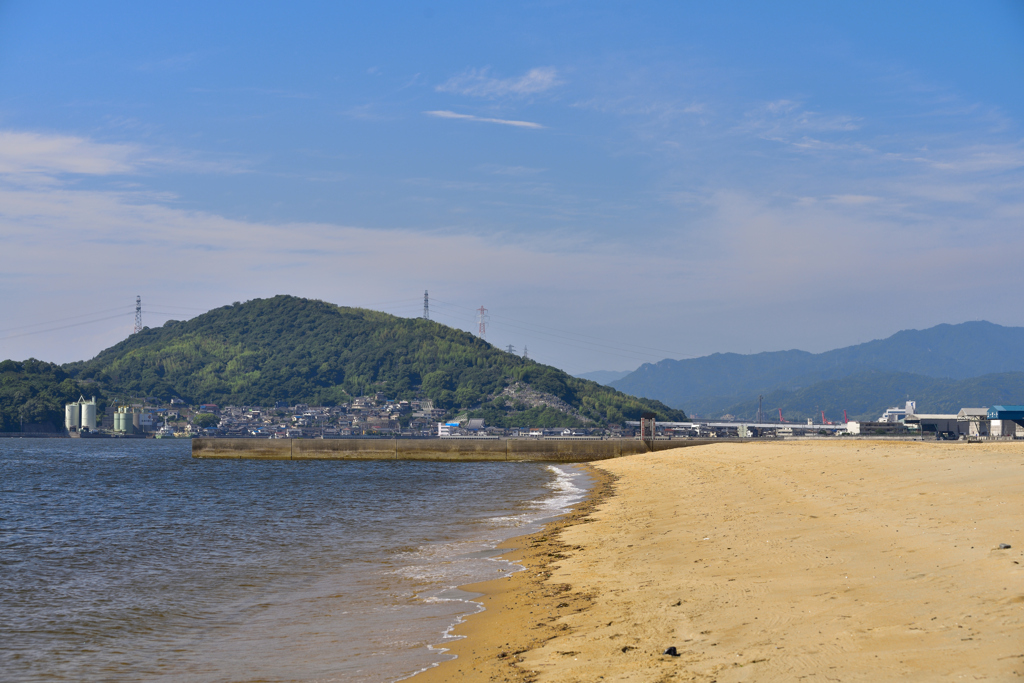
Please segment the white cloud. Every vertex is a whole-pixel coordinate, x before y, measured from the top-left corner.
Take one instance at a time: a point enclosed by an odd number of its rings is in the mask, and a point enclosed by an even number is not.
[[[245,173],[249,170],[245,162],[237,159],[205,159],[194,153],[175,149],[156,151],[132,144],[99,143],[82,137],[0,130],[0,175],[22,183],[35,182],[51,182],[56,177],[66,175],[82,175],[105,176],[132,174],[144,169],[157,167],[188,172],[224,174]]]
[[[759,106],[746,112],[742,120],[734,129],[738,133],[752,135],[767,140],[789,145],[804,151],[832,151],[875,152],[859,142],[850,142],[845,135],[837,142],[820,138],[833,134],[851,134],[861,128],[861,119],[853,116],[838,114],[829,115],[805,109],[802,104],[789,100],[777,100]]]
[[[0,131],[0,174],[65,174],[107,175],[128,173],[136,170],[140,149],[132,145],[97,143],[80,137],[8,131]]]
[[[526,121],[501,119],[496,118],[478,117],[473,115],[459,114],[455,112],[444,110],[437,110],[435,111],[424,111],[426,115],[440,118],[464,120],[471,121],[492,123],[511,126],[538,129],[545,128],[540,124]]]
[[[614,296],[620,285],[606,275],[622,265],[628,272],[641,266],[622,253],[585,248],[578,238],[550,238],[540,246],[525,240],[501,240],[487,234],[451,233],[410,229],[380,230],[324,223],[273,224],[233,219],[211,213],[178,209],[141,194],[70,189],[62,186],[30,187],[0,184],[0,238],[8,265],[0,276],[0,298],[9,303],[4,312],[10,328],[38,322],[40,309],[51,311],[54,319],[106,307],[141,294],[146,302],[159,298],[178,305],[210,308],[234,301],[285,293],[318,298],[345,305],[372,306],[373,302],[394,300],[412,293],[410,311],[384,307],[393,313],[414,315],[424,288],[450,293],[448,298],[469,296],[507,311],[512,302],[545,301],[566,282],[586,283],[587,296]],[[0,340],[0,358],[32,356],[61,362],[89,357],[124,337],[123,325],[108,322],[108,333],[97,335],[92,327],[78,327],[56,333]],[[171,315],[145,321],[158,326]],[[81,275],[88,272],[88,285],[83,289]]]
[[[542,173],[547,169],[522,166],[511,166],[492,164],[480,165],[479,169],[490,174],[519,177],[533,176]]]
[[[800,103],[788,100],[778,100],[766,104],[750,113],[752,123],[756,126],[762,126],[771,128],[780,127],[788,129],[818,131],[852,131],[860,128],[860,119],[849,115],[827,115],[805,109]]]
[[[471,69],[435,87],[437,91],[477,97],[485,97],[489,98],[511,96],[521,96],[541,93],[563,83],[559,80],[557,70],[552,67],[541,67],[532,69],[522,76],[513,78],[501,79],[489,76],[489,69]]]
[[[852,195],[830,196],[825,201],[784,203],[770,201],[741,192],[716,192],[710,199],[711,212],[701,223],[701,236],[693,239],[695,250],[714,255],[700,265],[709,285],[702,298],[730,307],[746,297],[758,305],[770,302],[780,305],[780,311],[793,310],[802,300],[811,303],[823,315],[853,315],[857,310],[869,315],[873,301],[895,294],[902,299],[940,300],[951,305],[973,307],[971,300],[991,287],[1017,287],[1024,283],[1024,277],[1016,272],[1013,263],[1024,257],[1024,235],[1016,231],[1013,218],[979,215],[967,220],[957,217],[928,216],[927,223],[909,223],[883,213],[850,211],[851,205],[887,208],[881,198]],[[980,233],[1001,244],[997,254],[990,249],[988,240],[977,240]]]
[[[872,203],[880,201],[880,197],[865,195],[844,194],[846,195],[834,195],[828,198],[831,203],[845,205],[859,205]]]
[[[1018,143],[1000,145],[980,144],[945,150],[924,150],[912,154],[890,155],[891,158],[917,162],[931,166],[938,170],[967,173],[976,172],[1004,172],[1024,168],[1024,148]]]
[[[602,310],[627,310],[661,320],[664,308],[687,313],[664,321],[666,329],[640,342],[686,352],[723,350],[717,337],[708,344],[687,327],[693,315],[719,321],[729,329],[732,319],[745,321],[735,332],[739,341],[753,327],[777,335],[757,342],[759,348],[789,337],[774,326],[772,315],[803,325],[848,325],[844,334],[858,334],[878,301],[896,291],[900,297],[942,297],[944,309],[966,306],[982,317],[996,314],[973,303],[988,287],[1022,285],[1017,264],[1024,255],[1024,236],[1016,230],[1021,212],[963,220],[935,218],[924,229],[866,211],[849,211],[849,205],[886,206],[869,195],[827,195],[812,203],[769,201],[740,191],[719,192],[699,198],[707,211],[688,233],[662,239],[654,253],[643,243],[592,243],[578,233],[538,241],[524,236],[397,229],[386,230],[322,223],[274,224],[232,219],[206,212],[185,211],[140,193],[79,190],[58,186],[0,185],[0,233],[8,266],[0,276],[0,293],[10,327],[38,322],[38,310],[54,310],[53,318],[81,314],[84,300],[99,310],[141,293],[147,302],[173,291],[169,303],[210,308],[232,301],[288,293],[415,316],[424,287],[441,300],[462,301],[537,319],[558,328],[567,308],[581,321],[600,318]],[[87,327],[0,341],[0,357],[34,357],[63,361],[88,357],[124,337],[123,325],[110,322],[106,334]],[[544,360],[601,364],[600,354],[581,360],[556,346]],[[662,291],[655,299],[661,311],[645,311],[636,292]],[[408,310],[372,303],[398,299],[410,293]],[[610,340],[629,331],[600,328],[592,332]],[[1001,245],[995,252],[978,234],[988,234]],[[884,320],[875,322],[879,336],[890,333]],[[944,321],[934,317],[906,323],[924,325]],[[80,274],[88,272],[88,287],[83,291]],[[495,343],[524,343],[517,336]]]

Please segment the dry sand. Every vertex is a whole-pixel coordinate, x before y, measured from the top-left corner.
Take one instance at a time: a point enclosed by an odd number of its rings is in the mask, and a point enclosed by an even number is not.
[[[485,611],[471,617],[455,631],[468,637],[451,648],[459,657],[414,678],[419,683],[435,681],[853,681],[1022,680],[1024,666],[1024,444],[957,444],[828,440],[820,442],[722,444],[673,450],[594,463],[602,482],[584,507],[536,535],[513,540],[513,554],[527,569],[509,578],[471,587],[484,593]],[[679,648],[679,658],[660,654],[670,645]]]

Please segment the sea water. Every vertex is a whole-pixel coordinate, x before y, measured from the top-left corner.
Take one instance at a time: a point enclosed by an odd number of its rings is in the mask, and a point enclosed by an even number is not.
[[[507,575],[518,568],[496,556],[495,546],[504,539],[532,531],[582,498],[590,482],[584,472],[571,466],[503,462],[311,461],[193,460],[189,441],[151,440],[0,439],[0,669],[3,681],[395,681],[449,658],[443,648],[453,624],[481,607],[457,586]]]

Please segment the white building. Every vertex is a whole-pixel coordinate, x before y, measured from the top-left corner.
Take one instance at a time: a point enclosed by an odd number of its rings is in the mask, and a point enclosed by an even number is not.
[[[438,431],[438,436],[443,437],[454,436],[453,429],[458,427],[459,423],[455,422],[445,423],[441,422],[437,423]]]
[[[878,420],[878,422],[894,423],[904,421],[907,415],[912,415],[916,413],[916,401],[907,401],[904,408],[894,407],[888,408]]]

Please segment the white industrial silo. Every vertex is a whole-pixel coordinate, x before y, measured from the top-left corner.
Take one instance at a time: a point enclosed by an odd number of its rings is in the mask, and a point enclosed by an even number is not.
[[[68,431],[77,430],[80,424],[80,411],[78,403],[68,403],[65,408],[65,426]]]
[[[83,401],[80,405],[80,424],[83,429],[87,428],[91,431],[95,431],[96,427],[96,407],[95,396],[89,401]]]

